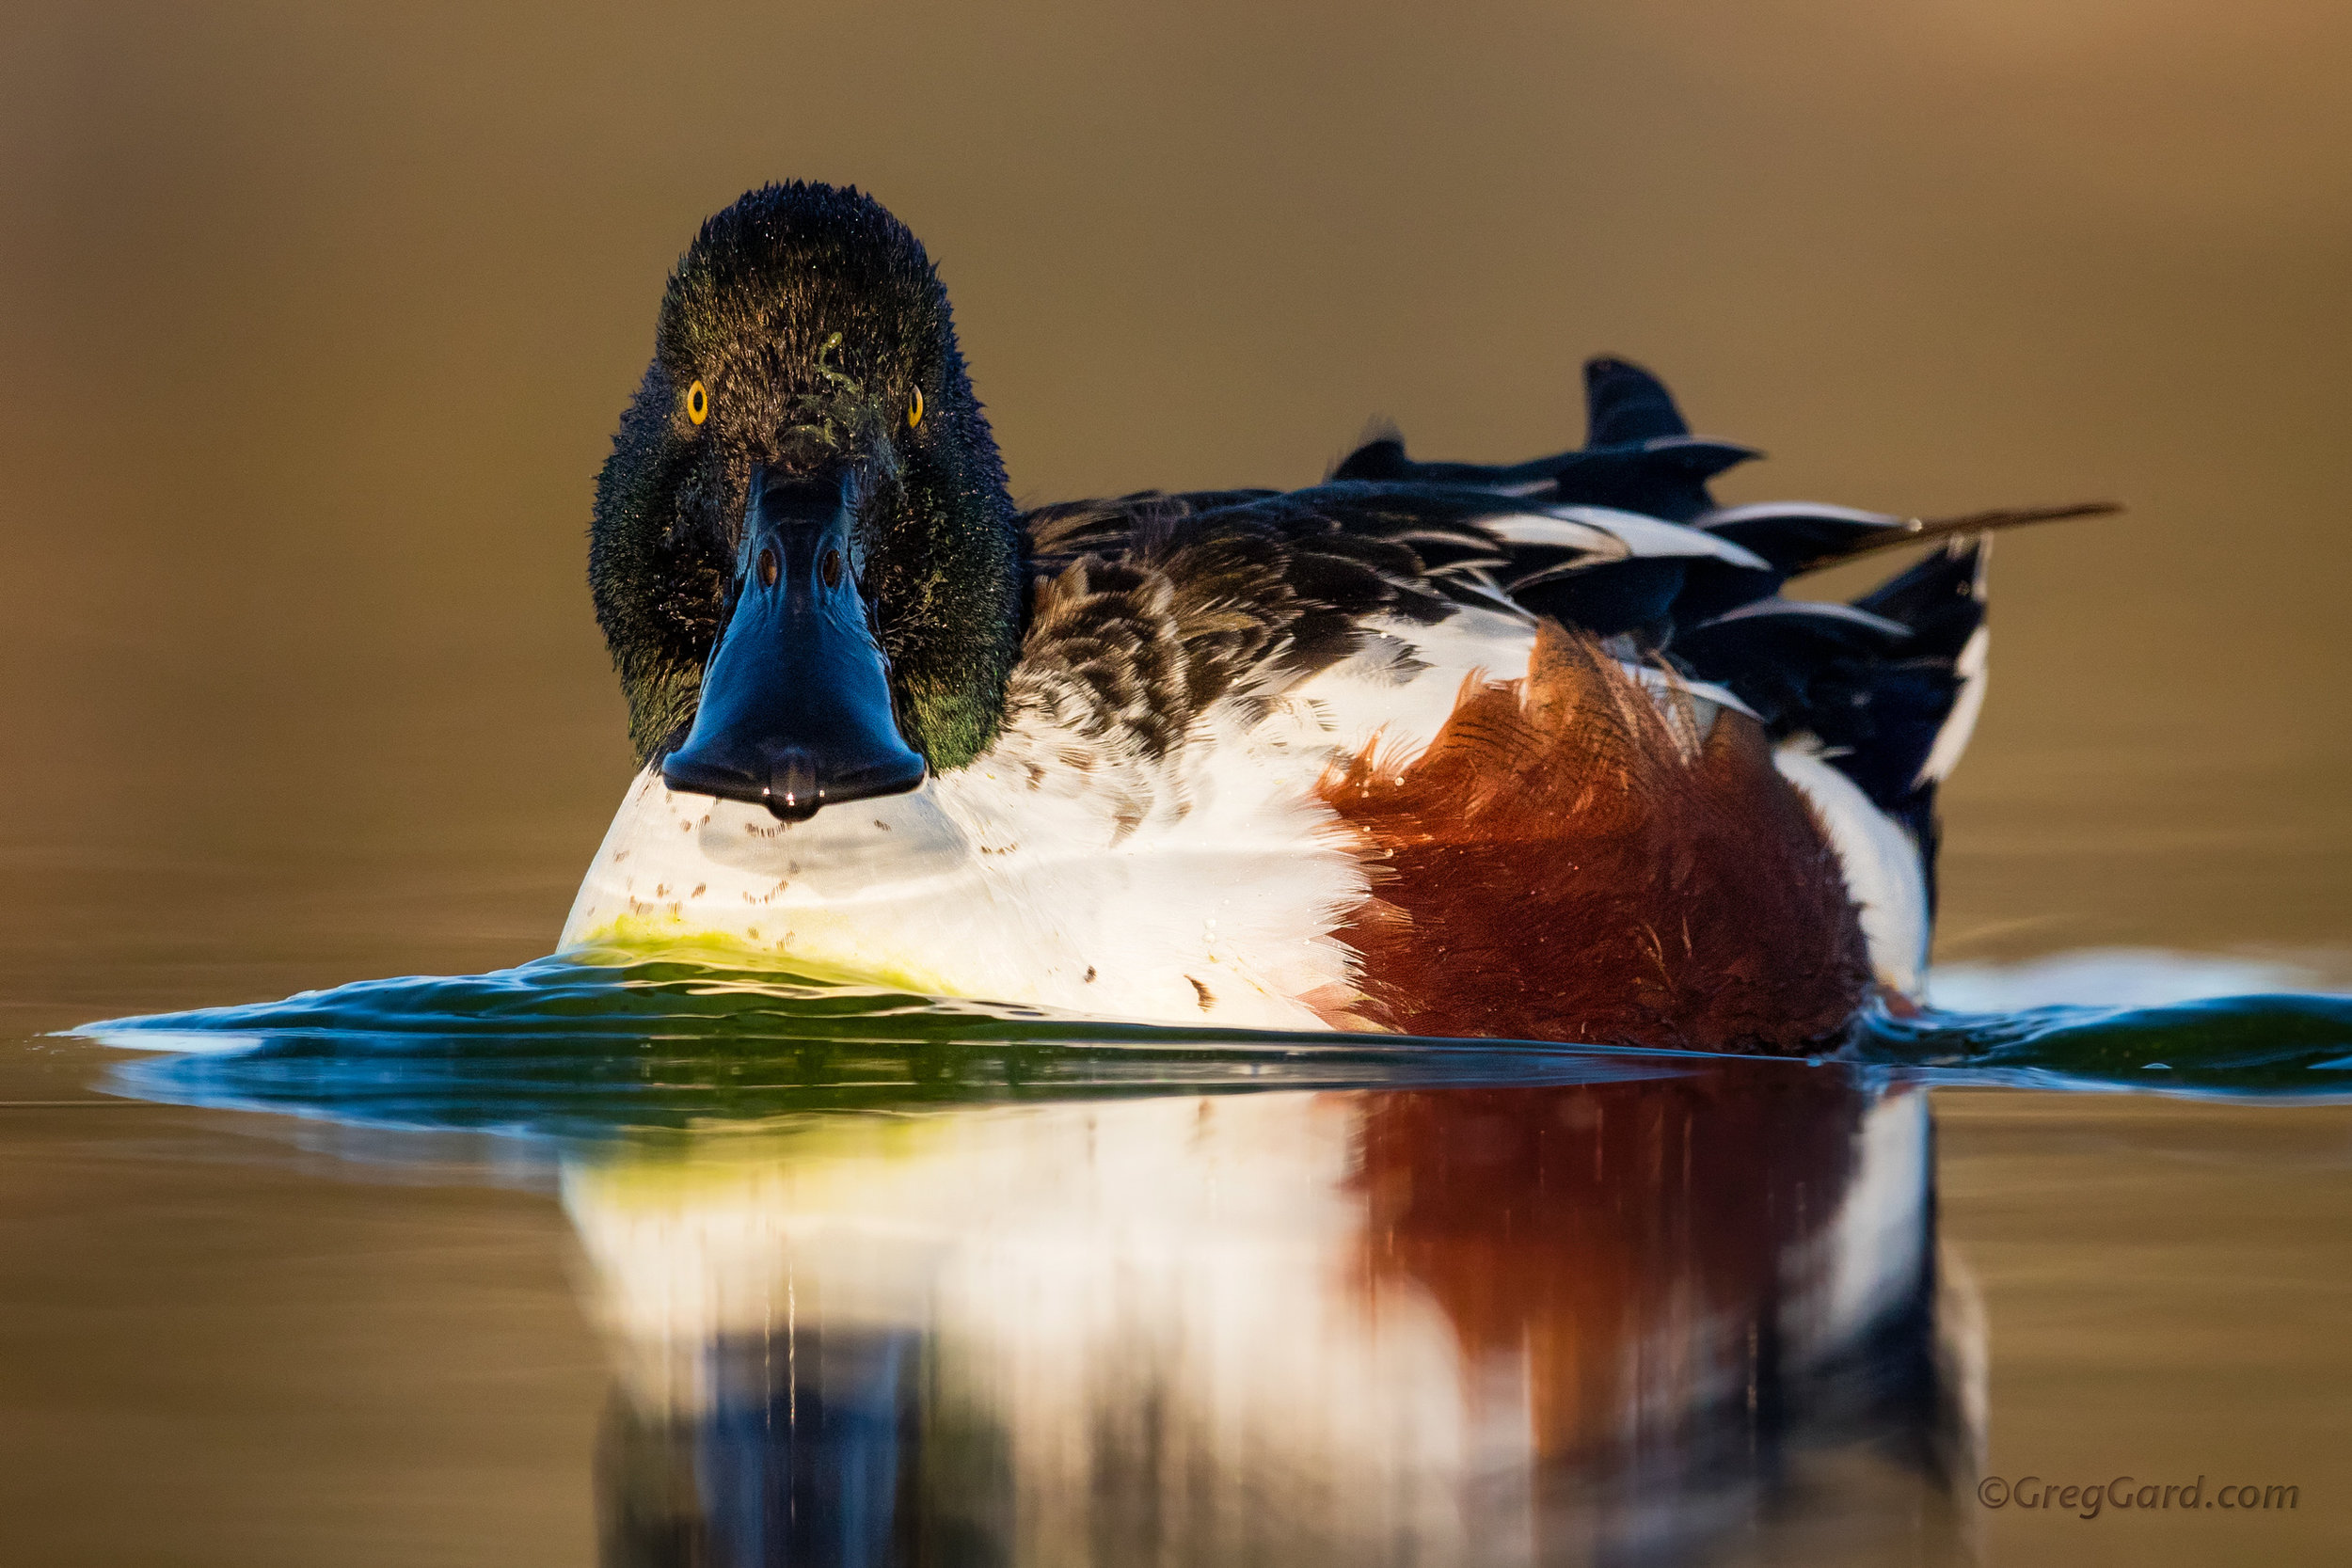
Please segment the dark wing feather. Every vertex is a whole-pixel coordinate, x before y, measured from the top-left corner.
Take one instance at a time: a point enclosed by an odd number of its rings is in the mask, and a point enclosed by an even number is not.
[[[1904,624],[1846,606],[1770,598],[1756,601],[1677,635],[1674,656],[1693,672],[1732,690],[1775,730],[1806,728],[1808,716],[1835,705],[1842,692],[1873,666],[1902,655],[1913,635]]]
[[[1669,392],[1650,372],[1619,358],[1587,364],[1588,434],[1585,447],[1511,466],[1415,462],[1393,433],[1368,441],[1309,489],[1155,493],[1042,508],[1027,515],[1037,604],[1028,659],[1077,670],[1126,658],[1158,683],[1153,700],[1186,721],[1230,692],[1271,694],[1361,648],[1375,615],[1432,624],[1468,604],[1546,617],[1670,660],[1749,703],[1775,736],[1815,735],[1836,765],[1932,852],[1934,783],[1926,769],[1966,687],[1961,656],[1983,620],[1983,535],[1994,529],[2115,510],[2104,504],[1997,512],[1926,521],[1801,501],[1718,509],[1707,482],[1755,451],[1691,435]],[[1946,546],[1852,607],[1781,599],[1787,578],[1876,550],[1918,543]],[[1142,700],[1104,667],[1089,677],[1109,711]]]
[[[1762,455],[1751,447],[1692,435],[1665,387],[1647,372],[1622,359],[1601,357],[1587,363],[1588,433],[1584,447],[1516,465],[1495,466],[1410,460],[1400,436],[1391,431],[1365,443],[1333,468],[1332,480],[1422,483],[1486,488],[1540,502],[1618,508],[1677,522],[1689,522],[1713,509],[1706,482],[1735,465]]]

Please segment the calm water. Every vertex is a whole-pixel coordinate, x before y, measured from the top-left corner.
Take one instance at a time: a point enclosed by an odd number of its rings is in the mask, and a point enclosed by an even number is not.
[[[2341,1344],[2352,1001],[2294,994],[1874,1020],[1836,1057],[1796,1063],[1496,1043],[1227,1035],[1113,1025],[675,964],[540,962],[482,977],[368,982],[272,1004],[132,1019],[27,1043],[11,1069],[6,1336],[10,1486],[46,1562],[342,1560],[599,1560],[607,1563],[1956,1561],[1994,1555],[2186,1561],[2216,1553],[2323,1560],[2342,1547]],[[2295,1485],[2296,1507],[2250,1513],[1988,1510],[1975,1489],[2034,1473],[2057,1481]],[[1948,971],[1946,990],[2026,1003],[2053,983],[2195,992],[2245,968],[2122,955],[2060,968]]]
[[[2342,1561],[2352,1553],[2352,1108],[2340,1100],[2352,928],[2341,431],[2352,425],[2351,11],[2305,0],[2231,6],[1759,4],[1740,8],[1023,8],[450,9],[95,3],[18,8],[0,75],[0,1564],[121,1566],[721,1561],[787,1543],[797,1562],[899,1544],[918,1561]],[[1878,1027],[1829,1065],[1168,1037],[681,973],[535,968],[631,769],[580,573],[589,483],[644,357],[660,280],[697,220],[756,182],[798,174],[870,185],[930,242],[1022,495],[1311,481],[1378,413],[1428,453],[1502,461],[1564,445],[1580,423],[1573,366],[1602,350],[1655,363],[1702,429],[1769,449],[1723,499],[1800,495],[1911,514],[2114,495],[2128,520],[2005,540],[1994,564],[1993,697],[1948,800],[1937,998],[1968,1019]],[[1985,1509],[1978,1479],[2100,1481],[2299,1486],[2294,1511]],[[228,1004],[249,1008],[89,1037],[77,1025]],[[491,975],[298,1000],[297,991],[415,974]]]

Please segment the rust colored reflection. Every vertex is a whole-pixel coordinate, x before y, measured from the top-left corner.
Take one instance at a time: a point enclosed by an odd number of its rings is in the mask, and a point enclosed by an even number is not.
[[[1945,1475],[1974,1446],[1951,1336],[1940,1332],[1925,1096],[1870,1091],[1840,1069],[1772,1063],[1544,1087],[1197,1096],[821,1119],[771,1133],[717,1135],[573,1167],[565,1182],[619,1370],[598,1477],[609,1563],[1553,1563],[1687,1555],[1938,1558],[1958,1548]]]
[[[1855,1166],[1864,1100],[1841,1073],[1770,1074],[1751,1083],[1730,1075],[1664,1078],[1558,1088],[1402,1092],[1372,1098],[1364,1110],[1361,1187],[1367,1200],[1367,1251],[1375,1293],[1416,1284],[1440,1305],[1473,1366],[1522,1358],[1534,1449],[1539,1458],[1594,1458],[1671,1438],[1724,1393],[1769,1398],[1784,1331],[1808,1341],[1836,1250],[1826,1243]],[[1900,1239],[1906,1267],[1916,1243]]]

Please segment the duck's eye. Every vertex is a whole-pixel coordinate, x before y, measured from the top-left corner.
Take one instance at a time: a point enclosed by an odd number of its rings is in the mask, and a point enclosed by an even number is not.
[[[911,429],[919,426],[924,415],[925,405],[922,392],[918,387],[914,393],[913,399],[907,412],[907,423]]]
[[[690,387],[686,401],[687,411],[691,421],[698,427],[705,422],[709,413],[709,396],[702,381],[696,380]]]

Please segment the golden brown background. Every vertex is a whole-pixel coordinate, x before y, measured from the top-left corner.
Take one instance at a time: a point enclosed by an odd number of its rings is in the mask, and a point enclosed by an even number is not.
[[[545,951],[628,771],[619,702],[590,617],[581,562],[591,479],[644,357],[664,272],[701,217],[760,181],[803,175],[869,187],[926,238],[947,280],[1019,493],[1039,499],[1143,486],[1309,483],[1378,413],[1428,454],[1508,460],[1575,440],[1581,356],[1616,350],[1661,369],[1699,427],[1772,451],[1724,486],[1735,500],[1788,494],[1916,513],[2112,495],[2132,515],[2006,541],[1996,562],[1995,680],[1979,742],[1950,792],[1945,950],[1973,958],[2103,942],[2337,946],[2349,937],[2344,451],[2352,421],[2352,11],[2309,0],[1935,0],[1906,4],[977,7],[925,3],[870,7],[67,6],[16,13],[0,64],[0,533],[8,888],[1,991],[65,1008],[239,998],[410,967],[481,967]]]
[[[2352,945],[2343,483],[2352,414],[2352,8],[2313,0],[1761,0],[1753,4],[981,6],[56,5],[9,10],[0,72],[0,1011],[14,1033],[410,970],[476,970],[545,952],[628,771],[621,716],[582,581],[590,482],[646,354],[661,279],[698,220],[754,183],[800,175],[870,187],[924,237],[942,266],[1020,494],[1039,500],[1137,486],[1311,482],[1375,413],[1399,419],[1421,454],[1510,460],[1576,440],[1582,356],[1620,351],[1664,372],[1698,427],[1773,452],[1723,488],[1925,513],[2114,496],[2131,516],[2011,538],[1997,552],[1993,698],[1948,801],[1945,952],[1978,958],[2109,942],[2338,951]],[[328,1132],[215,1112],[19,1112],[0,1133],[0,1443],[9,1535],[44,1563],[583,1560],[598,1356],[562,1285],[562,1219],[533,1196],[336,1180]],[[2026,1097],[1945,1097],[1947,1227],[1981,1272],[1993,1321],[1994,1465],[2075,1476],[2118,1462],[2303,1483],[2309,1511],[2263,1531],[1993,1523],[2013,1556],[2119,1561],[2341,1559],[2346,1515],[2344,1116]],[[83,1095],[90,1055],[17,1056],[11,1093]]]

